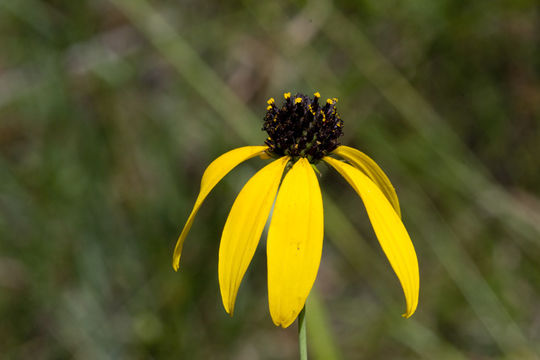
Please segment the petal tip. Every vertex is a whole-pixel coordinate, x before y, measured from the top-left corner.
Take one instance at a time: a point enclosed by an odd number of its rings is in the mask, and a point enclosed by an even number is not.
[[[270,313],[271,313],[272,320],[275,326],[283,328],[287,328],[297,319],[298,315],[298,313],[296,313],[296,315],[291,314],[291,317],[286,314],[276,314],[271,311]]]
[[[179,259],[173,258],[172,266],[175,272],[177,272],[179,268]]]
[[[228,295],[222,293],[222,303],[224,308],[225,312],[231,316],[229,317],[233,317],[235,308],[235,301],[234,297],[232,300]]]
[[[401,316],[406,319],[408,319],[415,313],[415,309],[410,309],[412,310],[407,310],[407,312],[402,314]]]
[[[289,327],[294,321],[294,319],[291,321],[287,320],[286,322],[284,319],[278,319],[277,321],[273,319],[274,325],[278,327],[284,328],[284,329]]]
[[[233,306],[229,306],[225,304],[224,305],[225,311],[226,311],[228,315],[232,318],[234,315],[234,304],[231,305]]]
[[[284,328],[284,329],[289,327],[294,321],[294,320],[286,322],[285,322],[279,325],[283,328]]]

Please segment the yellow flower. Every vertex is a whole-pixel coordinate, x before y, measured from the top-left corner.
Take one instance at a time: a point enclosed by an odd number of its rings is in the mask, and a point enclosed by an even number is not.
[[[244,186],[235,200],[224,226],[220,245],[218,270],[221,295],[225,310],[232,315],[239,286],[253,256],[273,205],[273,213],[268,231],[267,246],[268,292],[270,313],[274,323],[279,326],[288,327],[297,317],[303,307],[315,280],[320,263],[323,240],[323,210],[322,199],[315,165],[323,160],[341,174],[363,201],[378,240],[401,284],[406,298],[406,312],[402,315],[409,318],[414,312],[418,304],[419,282],[418,263],[413,245],[401,219],[400,207],[394,188],[381,168],[368,156],[356,149],[340,145],[338,139],[342,134],[343,122],[337,112],[336,101],[328,101],[324,104],[319,104],[320,93],[311,99],[299,93],[291,99],[290,93],[285,93],[283,106],[278,107],[270,100],[263,128],[269,135],[264,146],[246,146],[229,151],[212,162],[204,172],[199,195],[177,242],[173,257],[173,267],[177,271],[185,238],[201,205],[214,186],[228,173],[240,163],[256,156],[275,159],[256,173]],[[338,160],[330,155],[341,157],[344,161]]]

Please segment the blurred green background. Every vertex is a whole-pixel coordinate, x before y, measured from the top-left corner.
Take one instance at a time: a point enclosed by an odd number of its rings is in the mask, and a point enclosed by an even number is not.
[[[400,318],[405,306],[401,289],[374,236],[362,204],[347,184],[328,168],[321,165],[325,223],[325,244],[316,286],[308,302],[308,333],[310,354],[313,359],[536,359],[540,351],[540,13],[537,0],[428,1],[326,0],[301,1],[89,0],[0,0],[0,350],[4,359],[291,359],[297,358],[296,324],[285,330],[274,326],[268,313],[264,237],[239,292],[235,316],[231,319],[222,308],[217,279],[217,257],[220,234],[237,191],[264,161],[256,158],[237,168],[213,191],[200,212],[185,245],[180,272],[171,270],[172,249],[197,195],[201,174],[213,159],[233,147],[262,144],[266,134],[260,132],[267,99],[289,91],[340,98],[339,109],[346,126],[343,143],[364,150],[384,168],[398,191],[405,221],[419,256],[421,276],[420,305],[410,321]]]

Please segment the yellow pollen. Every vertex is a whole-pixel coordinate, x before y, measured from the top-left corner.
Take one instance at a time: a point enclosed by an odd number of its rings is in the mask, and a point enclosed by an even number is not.
[[[322,113],[323,119],[322,121],[325,122],[326,121],[326,117],[324,112],[321,110],[320,111],[321,115]]]
[[[297,104],[302,102],[302,98],[296,98],[295,101],[296,105]]]
[[[289,92],[285,93],[283,94],[285,95],[283,95],[285,99],[289,99],[291,95],[291,93]]]
[[[317,98],[320,98],[320,93],[319,92],[315,92],[313,95]]]
[[[332,99],[327,99],[327,103],[329,104],[333,104],[333,103]]]
[[[271,110],[272,108],[271,104],[270,106],[269,104],[267,107],[267,110]]]
[[[334,98],[332,99],[334,103],[337,103],[338,102],[338,98]]]
[[[274,98],[271,98],[267,100],[267,103],[270,105],[274,103],[275,102]]]

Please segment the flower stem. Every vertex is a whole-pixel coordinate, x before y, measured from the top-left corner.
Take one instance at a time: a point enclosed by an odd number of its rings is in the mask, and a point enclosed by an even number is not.
[[[307,360],[307,344],[306,331],[305,310],[305,304],[299,315],[298,320],[298,328],[299,344],[300,356],[300,360]]]

